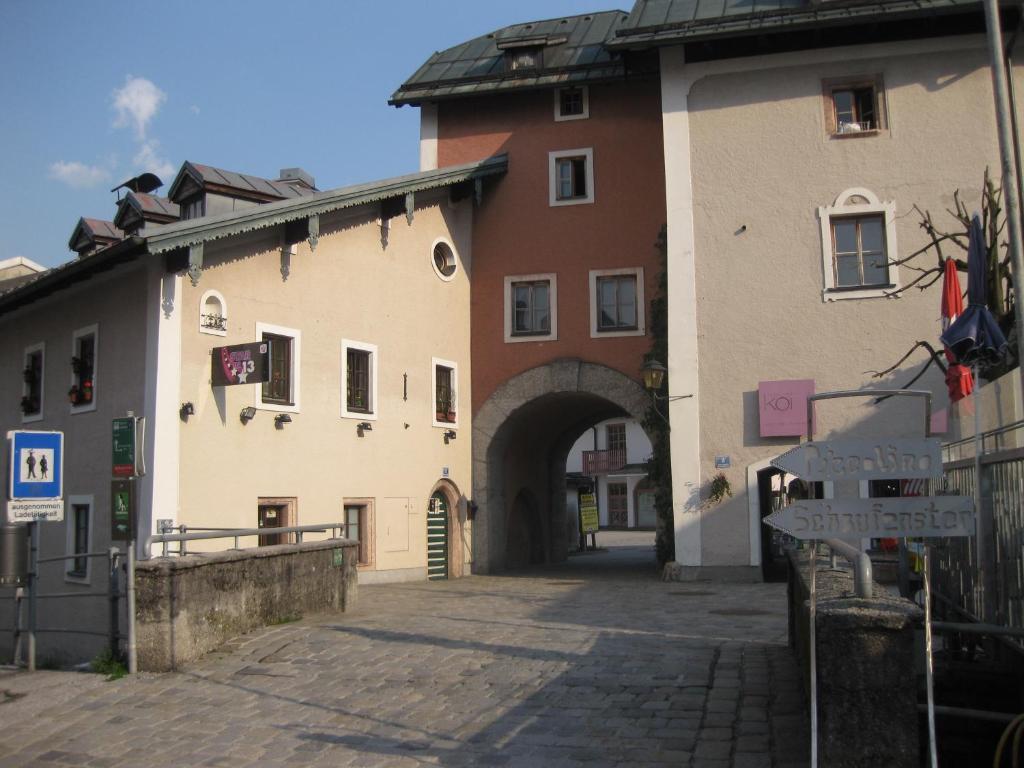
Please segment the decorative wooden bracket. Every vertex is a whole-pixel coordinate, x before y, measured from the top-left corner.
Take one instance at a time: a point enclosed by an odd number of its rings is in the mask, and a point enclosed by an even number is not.
[[[319,214],[313,214],[308,219],[308,240],[311,251],[315,251],[319,239],[320,231]]]
[[[189,266],[187,272],[191,282],[194,287],[198,285],[202,273],[204,257],[204,244],[200,242],[189,247]]]
[[[414,217],[414,209],[415,205],[414,200],[414,193],[410,191],[405,196],[405,212],[408,225],[412,225]]]

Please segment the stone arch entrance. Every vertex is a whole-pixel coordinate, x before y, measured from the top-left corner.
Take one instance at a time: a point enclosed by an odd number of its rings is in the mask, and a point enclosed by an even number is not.
[[[449,578],[458,578],[466,574],[465,564],[467,545],[466,537],[467,501],[466,497],[453,482],[447,479],[443,479],[435,483],[427,499],[431,499],[438,495],[443,497],[447,510],[447,573]]]
[[[605,419],[628,416],[642,422],[650,401],[641,384],[613,368],[576,359],[562,359],[525,371],[507,381],[492,394],[475,415],[473,449],[474,475],[473,499],[478,504],[473,527],[474,572],[490,573],[539,561],[549,563],[563,561],[567,556],[569,522],[565,502],[565,460],[574,442],[583,431]]]

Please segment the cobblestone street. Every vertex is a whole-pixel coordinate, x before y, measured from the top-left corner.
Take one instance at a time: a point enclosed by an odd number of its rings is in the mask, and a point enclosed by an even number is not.
[[[0,672],[0,766],[568,766],[659,765],[751,768],[807,765],[807,723],[798,670],[786,642],[785,584],[661,583],[655,576],[649,547],[629,546],[637,540],[612,535],[610,551],[572,557],[567,565],[509,576],[360,587],[358,608],[350,614],[313,617],[249,634],[176,675],[145,674],[112,682],[86,674]]]

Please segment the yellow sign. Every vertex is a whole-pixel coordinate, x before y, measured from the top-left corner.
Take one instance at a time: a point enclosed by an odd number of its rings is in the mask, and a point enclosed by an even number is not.
[[[585,493],[579,495],[580,509],[580,520],[581,530],[583,534],[597,533],[599,527],[599,520],[597,503],[595,494],[589,493]]]

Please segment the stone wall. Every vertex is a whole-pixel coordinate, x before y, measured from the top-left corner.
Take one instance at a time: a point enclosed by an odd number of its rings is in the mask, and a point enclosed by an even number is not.
[[[918,768],[919,752],[915,631],[921,624],[923,612],[908,600],[883,596],[866,599],[855,598],[851,572],[826,570],[825,562],[820,560],[817,578],[817,675],[819,764],[836,768]],[[808,691],[810,683],[809,644],[809,551],[790,552],[789,607],[790,641],[802,662]],[[875,584],[874,595],[885,594]]]
[[[168,671],[195,660],[231,638],[257,628],[321,612],[350,610],[355,604],[357,588],[356,563],[359,545],[347,539],[172,557],[161,557],[137,563],[135,580],[138,663],[139,671]]]

